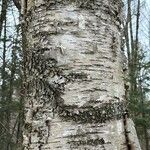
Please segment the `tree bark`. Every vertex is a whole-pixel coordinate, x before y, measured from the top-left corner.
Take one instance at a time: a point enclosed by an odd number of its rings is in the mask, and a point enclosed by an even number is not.
[[[68,1],[62,0],[37,0],[33,1],[28,1],[26,11],[26,20],[27,42],[28,46],[26,50],[27,55],[26,68],[26,88],[25,121],[24,142],[25,150],[43,150],[50,149],[55,150],[59,149],[64,150],[113,150],[125,150],[134,149],[139,150],[140,148],[132,120],[128,118],[125,103],[126,103],[123,76],[123,72],[121,67],[120,36],[121,9],[122,5],[122,1],[106,0],[72,0]]]
[[[3,52],[2,61],[2,65],[1,80],[2,78],[1,82],[2,80],[1,91],[1,96],[0,103],[2,110],[4,110],[6,106],[7,88],[6,73],[6,69],[7,63],[6,59],[7,47],[6,48],[7,35],[6,24],[7,20],[6,17],[4,21],[3,40],[3,50],[2,54]],[[1,137],[0,146],[2,149],[6,149],[6,134],[9,132],[7,131],[8,129],[4,121],[6,117],[6,113],[3,111],[1,111],[0,116],[0,123],[1,121],[0,127],[0,131]]]
[[[6,20],[6,17],[8,5],[8,1],[6,0],[2,0],[1,12],[0,17],[0,37],[1,39],[1,35],[3,28],[4,21]]]

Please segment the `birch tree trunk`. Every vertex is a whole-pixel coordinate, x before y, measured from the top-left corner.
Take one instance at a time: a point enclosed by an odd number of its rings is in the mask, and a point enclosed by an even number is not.
[[[26,18],[27,43],[26,56],[26,86],[25,117],[25,123],[24,142],[25,150],[101,150],[127,150],[131,149],[140,150],[140,148],[132,120],[127,117],[125,95],[120,47],[120,33],[121,11],[122,3],[118,0],[33,0],[27,2],[27,9],[25,3],[22,12],[26,12],[25,16]]]

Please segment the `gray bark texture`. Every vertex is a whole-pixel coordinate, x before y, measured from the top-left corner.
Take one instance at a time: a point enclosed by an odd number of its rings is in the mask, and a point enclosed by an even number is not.
[[[121,27],[120,29],[122,3],[118,0],[34,0],[30,0],[27,4],[23,6],[25,19],[27,45],[26,52],[26,84],[25,119],[24,144],[25,150],[130,150],[140,150],[140,148],[132,120],[128,118],[126,110],[126,105],[122,65],[122,59],[120,45]]]

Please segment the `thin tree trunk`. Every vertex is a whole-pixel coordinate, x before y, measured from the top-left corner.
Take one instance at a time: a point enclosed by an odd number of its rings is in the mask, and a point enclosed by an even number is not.
[[[132,65],[131,64],[131,51],[130,47],[129,34],[129,24],[128,26],[129,22],[129,13],[128,11],[127,18],[127,19],[125,23],[124,27],[123,31],[124,29],[125,42],[127,50],[128,66]],[[130,68],[130,67],[129,66],[129,68]]]
[[[129,22],[130,27],[129,25],[130,32],[130,36],[131,44],[130,43],[132,51],[133,54],[134,48],[134,43],[133,30],[132,19],[132,15],[131,4],[131,0],[128,0],[128,9],[130,24]],[[132,54],[132,56],[133,56],[133,55]],[[132,57],[132,59],[133,59],[133,58]]]
[[[140,19],[140,3],[141,5],[140,0],[138,0],[137,9],[136,25],[136,34],[135,43],[134,56],[135,54],[134,58],[135,56],[134,62],[135,64],[134,65],[137,71],[138,58],[139,60],[138,56],[139,46],[139,25],[140,21],[139,23]],[[135,74],[137,74],[136,71]]]
[[[64,150],[82,149],[91,150],[119,150],[140,149],[133,123],[128,117],[125,106],[126,101],[124,88],[123,75],[121,66],[120,37],[121,1],[108,0],[82,1],[53,1],[37,0],[28,2],[27,7],[27,16],[26,20],[27,30],[27,41],[28,45],[27,52],[26,72],[27,80],[27,91],[25,109],[25,121],[24,142],[25,150],[43,150],[50,149],[55,150],[59,149]]]
[[[130,35],[129,33],[130,37],[131,47],[131,52],[129,70],[129,72],[130,84],[131,82],[130,87],[130,103],[129,107],[133,107],[133,105],[135,105],[137,101],[136,97],[137,91],[137,77],[136,70],[137,72],[136,61],[135,63],[136,59],[136,41],[134,40],[133,33],[132,17],[131,2],[131,0],[128,0],[128,7],[130,24],[128,25],[130,25],[129,30],[130,28]],[[134,112],[132,113],[133,117],[135,115]],[[130,109],[132,112],[131,108]]]
[[[14,90],[14,82],[16,70],[17,56],[17,43],[19,31],[19,29],[17,29],[17,34],[13,42],[14,45],[12,49],[12,58],[11,67],[11,71],[9,86],[9,90],[7,98],[7,106],[11,106],[10,105],[12,102],[12,98]],[[10,124],[12,120],[11,115],[11,111],[12,110],[8,109],[6,111],[6,117],[7,115],[6,119],[8,127],[9,132],[11,127],[12,129],[12,125],[10,125]],[[6,143],[7,147],[7,150],[10,150],[11,149],[10,145],[12,138],[13,135],[11,135],[10,132],[8,136],[7,134],[7,145]]]
[[[7,8],[8,6],[8,1],[6,0],[2,0],[1,12],[0,17],[0,37],[1,39],[1,35],[3,27],[3,23],[6,19]]]
[[[143,128],[144,132],[145,144],[145,150],[149,150],[149,145],[150,147],[149,142],[149,135],[147,131],[147,127],[143,127],[144,129]]]
[[[146,99],[144,92],[142,88],[142,81],[141,83],[142,80],[140,76],[138,83],[139,82],[140,97],[141,106],[142,110],[141,115],[143,119],[146,119],[145,110],[144,111],[145,101],[145,97]],[[147,130],[147,126],[146,125],[143,125],[142,129],[143,127],[144,139],[144,145],[143,143],[144,147],[145,150],[149,150],[149,138]],[[139,67],[141,67],[140,65]]]
[[[26,27],[24,23],[24,20],[23,23],[21,25],[21,30],[22,44],[21,46],[22,50],[20,54],[20,56],[22,59],[21,63],[20,64],[20,76],[21,80],[20,83],[21,81],[20,96],[20,100],[19,115],[19,119],[17,127],[16,138],[17,136],[16,140],[16,144],[21,147],[22,147],[23,139],[23,133],[24,117],[24,100],[26,91],[25,87],[26,89],[26,82],[25,84],[26,76],[25,77],[26,73],[26,59],[27,61],[26,56],[27,58],[26,51],[27,47],[26,42],[27,44],[26,39]],[[21,17],[20,20],[21,22]]]
[[[1,124],[5,126],[5,130],[3,126],[0,127],[0,134],[2,135],[1,140],[1,144],[0,144],[2,148],[3,149],[5,150],[6,144],[6,137],[5,132],[6,128],[8,130],[7,128],[4,119],[5,121],[6,117],[5,119],[6,115],[4,111],[6,107],[6,99],[7,95],[6,80],[6,64],[7,66],[6,62],[7,64],[6,59],[6,50],[7,52],[6,45],[7,37],[6,33],[7,35],[6,30],[6,20],[5,18],[4,26],[4,30],[3,45],[3,55],[2,70],[2,80],[1,93],[2,91],[1,100],[1,106],[3,111],[1,112],[0,117]],[[10,131],[6,131],[6,135],[8,132]]]

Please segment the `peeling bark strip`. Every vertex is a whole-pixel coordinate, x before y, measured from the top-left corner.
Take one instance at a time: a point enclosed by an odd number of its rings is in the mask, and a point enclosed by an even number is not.
[[[25,123],[24,142],[25,150],[78,150],[124,150],[128,149],[126,141],[123,116],[125,115],[125,94],[124,90],[123,73],[121,66],[120,37],[121,7],[122,3],[118,0],[71,0],[31,0],[27,2],[26,15],[27,33],[27,41],[28,45],[27,54],[26,70],[27,84],[27,91],[25,108]],[[137,146],[137,150],[141,148]],[[137,143],[137,139],[134,141]]]

